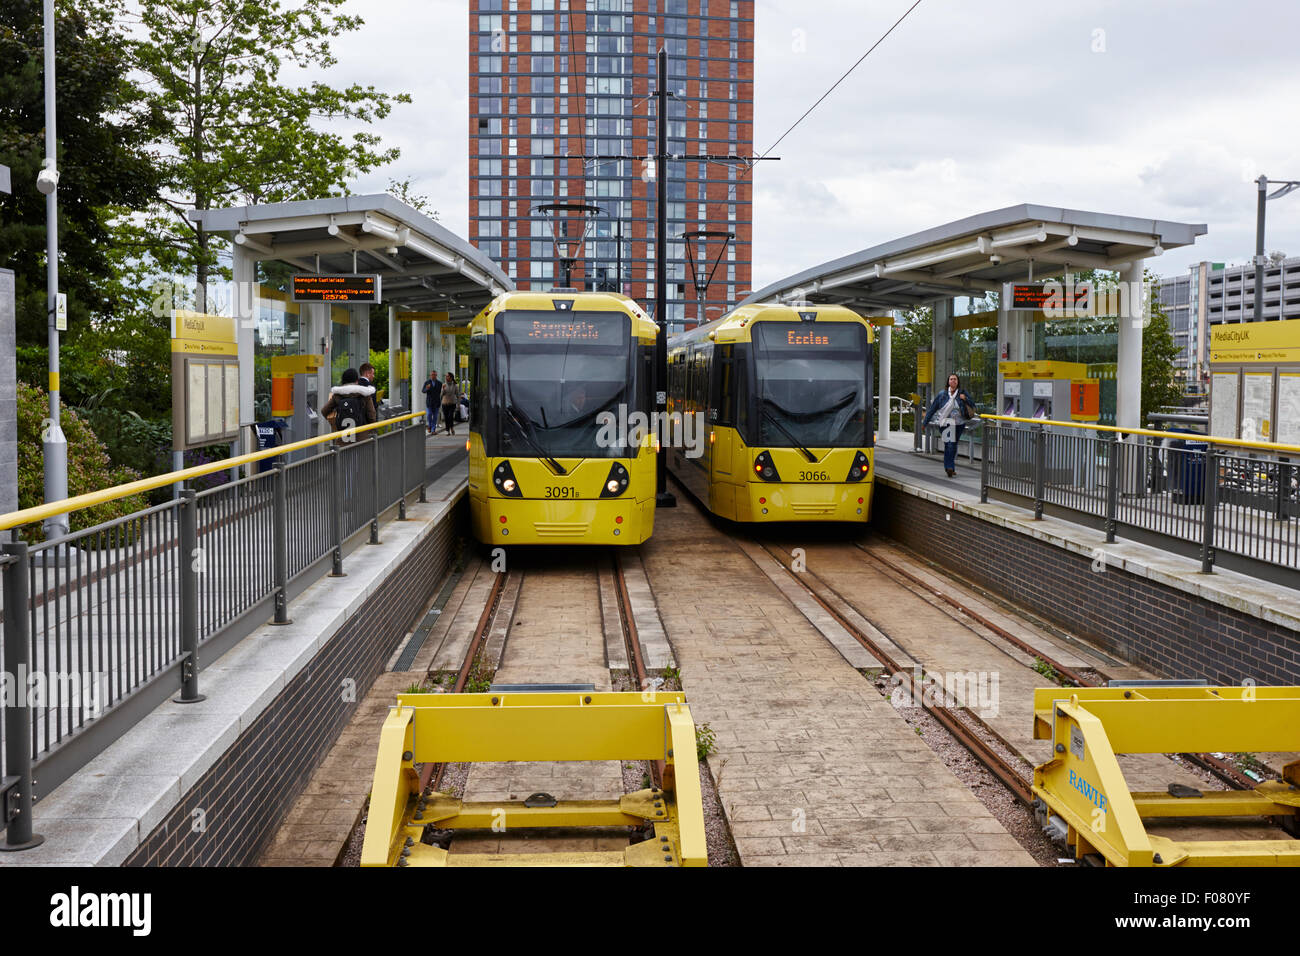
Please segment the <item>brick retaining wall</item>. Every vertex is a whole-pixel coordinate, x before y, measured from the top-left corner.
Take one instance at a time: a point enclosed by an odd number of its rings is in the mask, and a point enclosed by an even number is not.
[[[461,509],[457,508],[419,543],[401,565],[247,729],[183,797],[162,822],[125,861],[125,865],[252,865],[350,718],[357,703],[343,700],[343,680],[355,680],[355,701],[362,700],[403,637],[414,626],[448,567]],[[195,832],[194,810],[203,810],[204,830]],[[351,562],[366,560],[365,547],[350,554]]]
[[[1094,573],[1091,558],[876,482],[872,527],[929,559],[951,568],[953,572],[1037,613],[1066,630],[1131,663],[1143,666],[1166,678],[1206,678],[1211,684],[1234,685],[1249,677],[1262,685],[1300,685],[1300,636],[1295,631],[1116,568]]]

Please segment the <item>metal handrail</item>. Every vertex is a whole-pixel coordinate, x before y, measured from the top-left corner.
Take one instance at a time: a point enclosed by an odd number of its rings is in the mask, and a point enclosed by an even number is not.
[[[35,702],[22,693],[22,707],[6,707],[0,725],[0,805],[5,811],[4,850],[35,846],[31,815],[37,773],[48,794],[162,701],[199,702],[200,655],[209,664],[271,616],[274,624],[288,624],[292,581],[313,571],[343,575],[343,544],[369,524],[369,542],[377,545],[380,514],[395,503],[399,522],[406,519],[406,499],[414,487],[426,501],[422,414],[411,413],[378,422],[1,516],[6,528],[201,475],[319,445],[324,453],[237,480],[201,493],[185,487],[178,498],[35,546],[21,540],[0,544],[1,644],[6,673],[19,674],[50,670],[47,681],[75,696]],[[372,440],[343,444],[337,440],[375,431]],[[60,556],[37,565],[32,558],[42,551]],[[91,699],[82,688],[97,688]]]
[[[390,426],[426,416],[424,411],[391,418],[364,426],[360,426],[208,464],[180,470],[21,510],[0,515],[0,531],[43,521],[48,518],[142,493],[195,478],[337,440],[346,442],[359,434]]]
[[[1263,451],[1279,453],[1300,454],[1300,446],[1276,443],[1256,442],[1205,435],[1191,435],[1185,432],[1171,432],[1140,428],[1128,428],[1091,423],[1069,422],[988,414],[983,414],[981,418],[989,420],[1003,421],[1047,426],[1047,425],[1120,434],[1199,441],[1214,444],[1248,448]]]

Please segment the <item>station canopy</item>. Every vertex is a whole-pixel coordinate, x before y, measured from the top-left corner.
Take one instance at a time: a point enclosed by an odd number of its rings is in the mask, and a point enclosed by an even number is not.
[[[1158,257],[1163,251],[1191,244],[1208,230],[1205,224],[1189,224],[1026,204],[983,213],[919,232],[807,269],[755,292],[740,304],[772,301],[829,303],[869,309],[906,309],[957,296],[981,297],[986,292],[1000,292],[1004,282],[1025,282],[1031,265],[1035,279],[1091,268],[1114,270],[1133,261]]]
[[[466,241],[416,209],[386,193],[195,211],[189,217],[206,231],[223,235],[255,259],[282,261],[306,273],[334,274],[379,273],[383,302],[403,310],[447,312],[450,320],[471,318],[501,292],[514,290],[514,283],[496,263]]]

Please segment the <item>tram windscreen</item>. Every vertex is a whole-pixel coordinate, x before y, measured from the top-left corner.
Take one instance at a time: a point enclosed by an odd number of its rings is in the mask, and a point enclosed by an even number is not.
[[[493,387],[500,414],[501,455],[572,457],[619,457],[627,453],[621,445],[603,439],[619,429],[601,429],[601,412],[612,412],[617,421],[621,405],[626,405],[623,418],[634,409],[636,391],[632,386],[635,363],[629,316],[620,312],[562,312],[508,311],[495,318]]]
[[[869,401],[867,374],[867,346],[865,326],[854,323],[807,323],[757,322],[753,327],[759,445],[791,446],[792,442],[808,447],[840,447],[868,445]]]

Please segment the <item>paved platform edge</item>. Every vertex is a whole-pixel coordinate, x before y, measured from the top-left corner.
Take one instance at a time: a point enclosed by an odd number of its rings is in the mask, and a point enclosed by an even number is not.
[[[263,625],[200,673],[200,689],[208,699],[195,705],[164,703],[34,807],[35,831],[47,837],[44,845],[25,852],[0,855],[0,866],[64,865],[83,866],[121,865],[299,672],[314,658],[398,565],[447,518],[467,491],[467,478],[453,472],[427,486],[427,503],[409,503],[406,522],[390,521],[381,526],[380,545],[355,547],[345,559],[346,578],[320,577],[290,604],[291,624],[281,626]]]

